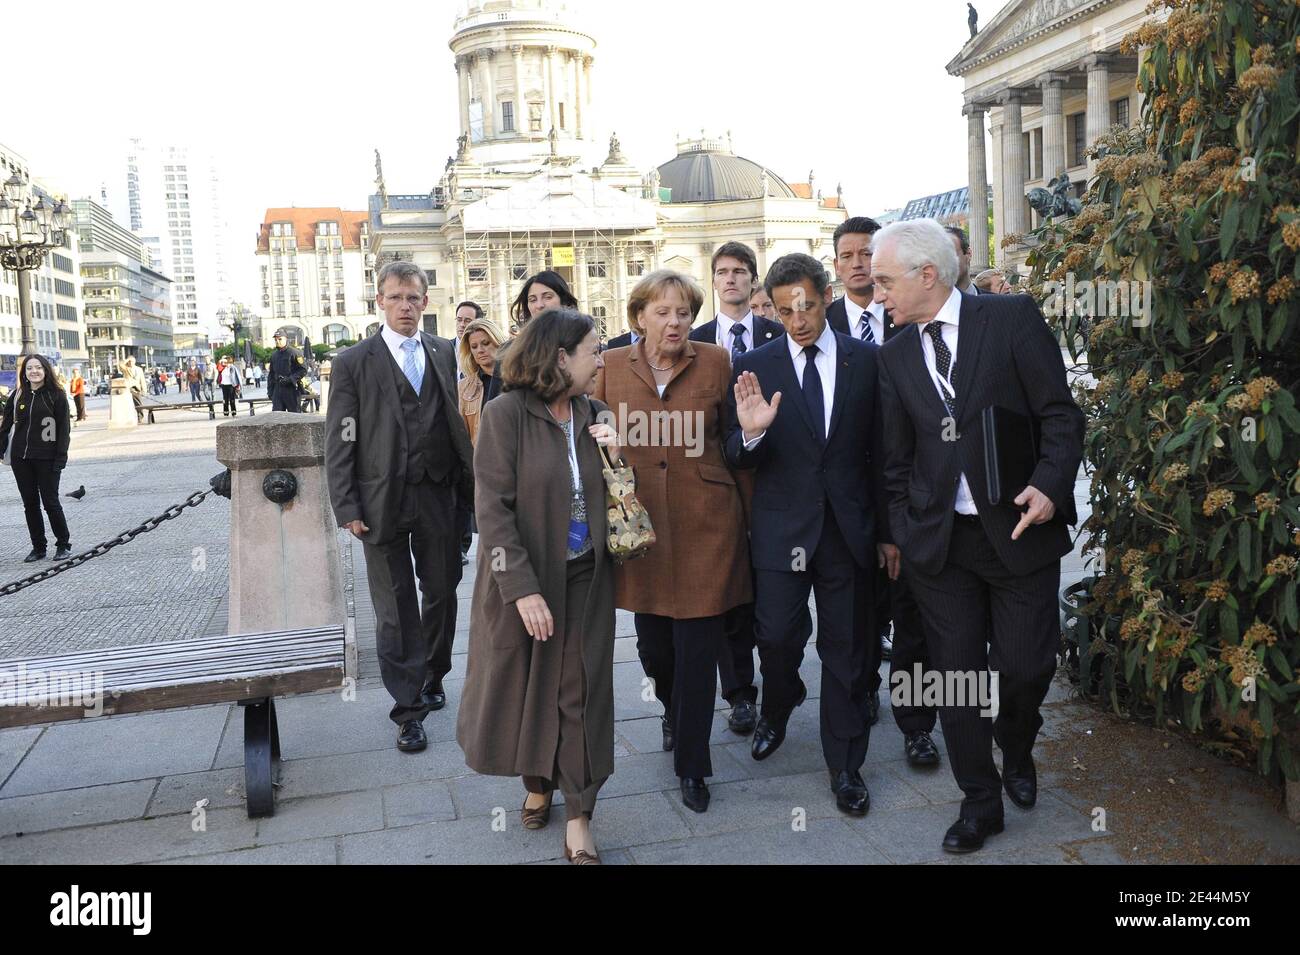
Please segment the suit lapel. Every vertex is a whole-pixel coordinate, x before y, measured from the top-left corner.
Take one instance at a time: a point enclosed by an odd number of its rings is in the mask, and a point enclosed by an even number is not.
[[[380,391],[387,406],[401,425],[402,419],[400,402],[390,365],[394,364],[381,333],[377,333],[369,340],[369,349],[368,362],[374,377],[378,381]]]
[[[901,355],[904,366],[912,380],[912,387],[917,394],[924,395],[923,401],[931,404],[938,419],[942,420],[948,417],[948,411],[939,396],[936,385],[926,365],[918,327],[912,324],[907,324],[899,327],[898,334],[912,337],[911,341],[905,342],[901,348]]]
[[[659,397],[658,388],[653,377],[653,373],[644,357],[643,340],[633,345],[629,354],[629,367],[635,376],[648,386],[654,396]]]
[[[836,428],[844,413],[844,409],[847,402],[851,382],[852,368],[850,358],[849,346],[845,346],[850,336],[837,335],[837,371],[834,392],[830,425],[827,435],[828,444]]]
[[[455,383],[449,379],[447,372],[435,361],[436,345],[427,333],[421,332],[421,340],[424,347],[426,358],[426,369],[432,369],[440,386],[444,402],[444,407],[458,408],[458,401],[455,397],[454,387]]]
[[[665,390],[679,377],[684,374],[693,362],[696,354],[693,344],[688,338],[684,343],[683,358],[677,365],[671,374],[669,380],[665,384]],[[654,386],[656,396],[658,396],[658,385]]]
[[[783,326],[770,320],[756,316],[754,335],[755,340],[754,347],[756,348],[780,336],[784,330]]]
[[[958,423],[962,420],[984,336],[987,321],[973,296],[963,295],[959,314],[957,355],[953,381],[953,387],[955,391],[954,416]]]

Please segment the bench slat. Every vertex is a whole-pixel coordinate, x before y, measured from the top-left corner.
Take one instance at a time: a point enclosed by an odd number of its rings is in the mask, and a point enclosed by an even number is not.
[[[140,644],[73,653],[24,658],[12,658],[0,660],[0,669],[11,669],[23,662],[29,669],[50,668],[51,663],[58,663],[61,667],[71,669],[89,669],[86,662],[106,661],[125,656],[187,655],[210,649],[217,650],[225,648],[255,645],[278,646],[288,642],[297,643],[313,637],[344,637],[344,627],[322,627],[297,630],[275,631],[259,634],[230,635],[179,642]]]
[[[344,645],[340,636],[331,639],[285,645],[269,648],[252,648],[236,651],[207,650],[193,655],[121,658],[112,661],[100,660],[74,661],[54,659],[51,666],[34,666],[32,661],[23,661],[28,672],[100,672],[106,675],[136,669],[155,669],[189,664],[202,665],[210,661],[235,660],[254,662],[263,659],[281,659],[287,654],[322,652],[334,652]],[[0,672],[15,673],[17,668],[0,666]],[[71,665],[80,663],[88,665]]]

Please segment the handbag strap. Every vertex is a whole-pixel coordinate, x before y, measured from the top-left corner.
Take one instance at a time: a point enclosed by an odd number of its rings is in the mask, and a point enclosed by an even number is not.
[[[612,471],[618,467],[612,461],[605,446],[598,443],[598,448],[607,468]]]

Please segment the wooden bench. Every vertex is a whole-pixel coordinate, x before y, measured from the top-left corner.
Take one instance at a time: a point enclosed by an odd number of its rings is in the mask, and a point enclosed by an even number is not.
[[[251,416],[255,415],[255,406],[259,403],[270,405],[273,399],[269,397],[259,397],[257,398],[239,398],[237,401],[244,403],[248,406],[249,414]]]
[[[247,813],[251,817],[266,817],[274,813],[273,771],[281,756],[274,698],[345,686],[357,674],[355,635],[350,618],[341,626],[202,638],[190,641],[142,645],[22,659],[0,660],[0,728],[219,703],[238,703],[244,710],[244,746]]]
[[[149,424],[155,424],[155,411],[173,411],[199,408],[206,405],[210,420],[215,420],[215,405],[222,402],[215,400],[200,399],[201,400],[191,402],[157,403],[150,404],[146,403],[141,405],[141,410],[147,412]]]

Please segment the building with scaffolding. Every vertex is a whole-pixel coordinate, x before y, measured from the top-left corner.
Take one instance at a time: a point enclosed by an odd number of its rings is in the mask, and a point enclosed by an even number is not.
[[[461,300],[476,300],[503,329],[509,329],[508,309],[525,277],[548,267],[563,275],[584,310],[596,317],[605,336],[625,331],[627,296],[641,274],[664,266],[689,274],[709,293],[711,253],[725,241],[742,240],[757,252],[760,275],[777,256],[796,251],[812,254],[833,274],[831,234],[846,215],[839,196],[823,199],[812,181],[791,184],[759,164],[734,154],[729,136],[680,139],[675,157],[655,168],[640,168],[624,156],[616,135],[599,133],[593,86],[596,43],[564,4],[548,0],[468,0],[455,22],[451,42],[458,80],[460,133],[437,184],[426,194],[389,194],[376,152],[376,192],[369,200],[370,267],[400,258],[424,268],[430,288],[425,330],[447,336],[453,332],[455,305]],[[700,320],[713,317],[707,303]]]

